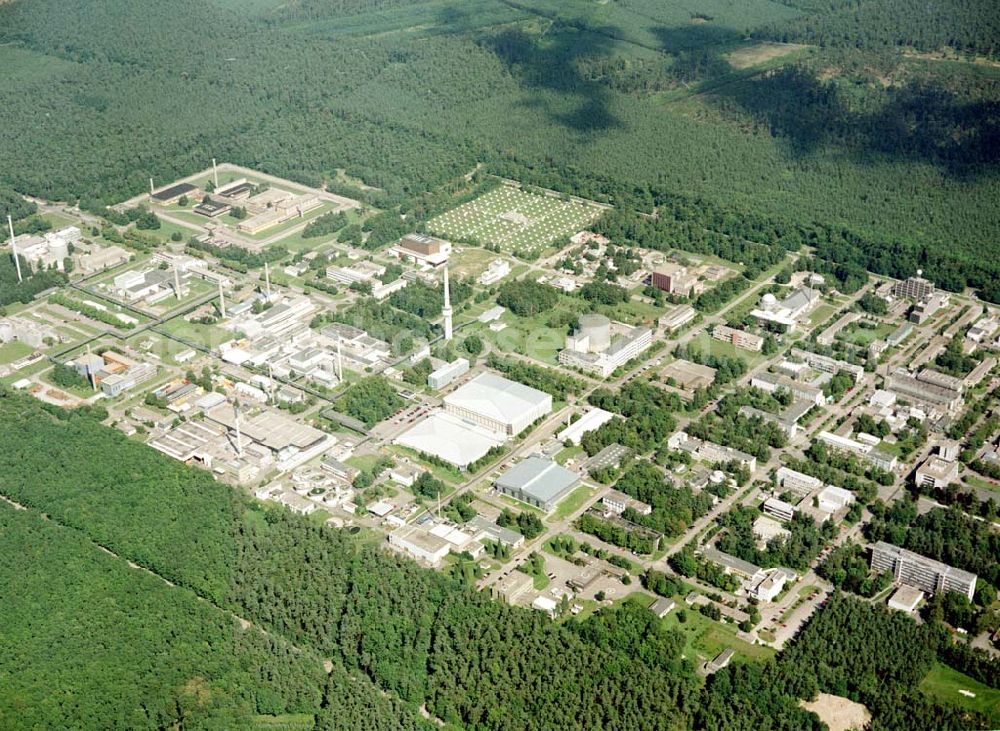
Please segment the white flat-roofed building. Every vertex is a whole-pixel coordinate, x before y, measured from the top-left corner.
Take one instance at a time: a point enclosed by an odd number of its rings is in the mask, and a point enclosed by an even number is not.
[[[485,271],[480,275],[478,280],[481,285],[488,286],[497,283],[510,273],[511,269],[510,261],[498,258],[493,260]]]
[[[971,601],[974,595],[977,578],[975,574],[955,568],[891,544],[880,541],[873,547],[871,562],[872,569],[879,572],[891,572],[896,582],[933,594],[945,591],[953,591],[964,595]]]
[[[355,327],[341,323],[332,323],[323,328],[321,335],[325,338],[335,347],[339,343],[341,355],[347,360],[363,368],[371,367],[388,360],[391,355],[391,347],[389,343],[372,337],[365,331]]]
[[[785,390],[791,393],[795,398],[803,400],[819,406],[825,403],[825,398],[821,389],[779,374],[764,372],[752,377],[750,385],[772,394],[780,390]]]
[[[653,511],[651,506],[624,493],[616,490],[611,490],[602,497],[602,504],[610,511],[620,515],[626,510],[630,508],[640,515],[648,515]]]
[[[761,298],[760,307],[751,312],[751,316],[763,323],[779,325],[789,332],[793,331],[796,327],[798,320],[812,310],[820,300],[820,292],[804,287],[797,290],[781,301],[777,300],[773,294],[768,293]]]
[[[754,522],[752,530],[755,537],[760,541],[766,544],[773,540],[787,538],[790,534],[790,530],[786,528],[778,521],[766,516],[759,516]]]
[[[749,454],[733,448],[690,436],[686,431],[679,431],[669,438],[667,444],[669,449],[685,451],[691,454],[695,459],[713,464],[735,462],[741,466],[746,467],[752,472],[756,469],[756,458]]]
[[[395,280],[384,284],[373,284],[371,293],[373,298],[377,301],[384,300],[394,293],[406,287],[408,284],[407,280],[399,278]]]
[[[861,457],[865,457],[871,450],[871,446],[824,430],[819,433],[818,437],[820,441],[835,449]]]
[[[765,500],[762,506],[763,513],[784,521],[791,521],[797,511],[794,506],[777,498],[772,497]]]
[[[833,374],[839,371],[844,371],[851,374],[854,378],[856,383],[860,381],[864,374],[864,367],[834,358],[814,353],[797,348],[793,348],[791,352],[793,357],[800,359],[810,367],[820,371]]]
[[[488,323],[496,321],[503,315],[506,310],[506,308],[499,306],[495,306],[485,311],[477,318],[480,323]]]
[[[944,487],[949,484],[959,482],[959,470],[957,462],[944,459],[938,456],[931,456],[916,469],[915,479],[917,486],[928,486],[932,488]]]
[[[873,448],[871,445],[826,431],[821,431],[818,436],[819,440],[833,449],[856,456],[883,470],[890,470],[894,469],[898,461],[895,455]]]
[[[446,412],[461,419],[507,436],[516,436],[538,419],[551,412],[552,406],[551,395],[517,382],[489,373],[483,373],[446,396],[443,401]]]
[[[543,612],[554,618],[558,609],[558,603],[552,598],[543,595],[536,597],[532,603],[532,608]]]
[[[297,351],[290,355],[287,362],[290,369],[297,374],[308,375],[318,368],[329,363],[331,359],[330,355],[326,352],[317,348],[312,347]]]
[[[786,583],[790,579],[789,574],[785,569],[775,568],[763,572],[752,580],[748,589],[748,594],[763,602],[772,602],[782,591]]]
[[[1000,316],[992,312],[989,316],[981,318],[967,331],[965,338],[974,343],[979,344],[992,338],[1000,328]]]
[[[820,510],[832,514],[854,503],[856,498],[853,493],[848,490],[832,485],[827,485],[821,490],[817,496],[818,506]]]
[[[402,550],[414,557],[436,567],[440,565],[445,556],[451,551],[452,545],[443,537],[435,534],[418,525],[405,525],[398,528],[388,535],[389,544]]]
[[[461,469],[465,469],[468,465],[486,455],[490,449],[501,446],[505,440],[504,436],[496,432],[469,423],[448,413],[436,412],[411,427],[395,439],[394,443],[417,451],[435,456]]]
[[[680,305],[663,315],[658,320],[658,325],[668,332],[672,332],[680,328],[694,320],[697,314],[693,307],[689,305]]]
[[[534,581],[533,577],[516,570],[507,576],[494,584],[490,586],[491,596],[495,599],[502,599],[507,603],[512,605],[523,595],[527,592],[533,589]]]
[[[586,433],[593,431],[614,418],[614,413],[595,407],[590,409],[579,419],[571,424],[556,435],[558,440],[564,442],[568,440],[575,445],[579,445],[582,438]]]
[[[444,388],[449,385],[460,376],[468,372],[470,368],[470,362],[465,358],[459,358],[454,361],[443,366],[428,375],[427,383],[430,388],[437,390]]]
[[[657,617],[661,619],[665,617],[671,611],[676,608],[676,603],[674,600],[663,597],[658,597],[650,607],[650,611]]]
[[[516,549],[524,544],[524,536],[518,532],[501,526],[477,514],[464,526],[473,532],[475,539],[481,542],[487,540],[500,543]]]
[[[360,261],[348,266],[331,265],[326,270],[326,278],[345,285],[357,283],[372,283],[385,273],[385,267],[368,261]]]
[[[887,607],[908,613],[913,613],[924,596],[924,593],[918,589],[904,585],[898,588],[889,599],[887,603]]]

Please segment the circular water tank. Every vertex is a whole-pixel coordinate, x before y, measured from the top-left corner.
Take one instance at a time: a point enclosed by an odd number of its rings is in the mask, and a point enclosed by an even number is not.
[[[585,335],[589,337],[589,349],[596,352],[605,350],[610,346],[611,340],[611,324],[609,318],[603,315],[597,314],[586,314],[579,317],[580,334]]]

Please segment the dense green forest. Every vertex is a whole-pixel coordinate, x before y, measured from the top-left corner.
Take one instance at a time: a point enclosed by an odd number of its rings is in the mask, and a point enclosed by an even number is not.
[[[345,170],[378,190],[344,190],[381,206],[408,202],[483,163],[487,171],[617,203],[621,211],[669,206],[682,237],[699,233],[703,211],[746,229],[767,221],[766,245],[814,243],[827,261],[898,275],[922,267],[951,290],[969,284],[1000,300],[996,258],[977,255],[997,247],[997,70],[987,65],[902,59],[894,47],[936,45],[938,34],[958,48],[977,48],[995,35],[996,4],[967,0],[949,13],[904,0],[803,3],[699,1],[693,9],[674,2],[559,3],[552,0],[444,0],[271,3],[266,0],[171,1],[140,8],[123,0],[19,0],[0,6],[0,122],[9,138],[0,182],[25,193],[99,206],[143,191],[150,176],[163,183],[206,166],[211,157],[257,166],[269,172],[344,189],[335,172]],[[746,44],[747,33],[768,37],[781,26],[837,36],[845,13],[897,18],[903,37],[888,42],[838,41],[780,61],[777,72],[732,65],[727,53]]]
[[[235,617],[201,600],[190,590],[168,586],[163,580],[127,566],[124,560],[109,555],[79,532],[42,519],[35,513],[0,504],[0,578],[3,582],[4,633],[0,637],[0,724],[5,728],[246,728],[259,715],[321,712],[325,692],[336,698],[350,688],[352,697],[376,705],[381,697],[372,684],[351,679],[341,666],[335,666],[328,679],[318,656],[294,648],[288,641],[240,625]],[[372,729],[365,713],[341,711],[338,728]],[[407,729],[402,717],[392,728]]]
[[[497,604],[443,574],[420,569],[408,560],[359,544],[352,536],[308,522],[285,511],[248,502],[204,472],[187,468],[100,425],[86,414],[52,416],[34,400],[4,391],[0,397],[0,423],[11,436],[0,455],[0,492],[32,508],[45,511],[56,522],[76,528],[91,539],[293,642],[368,678],[410,707],[425,703],[434,716],[483,729],[520,728],[685,728],[687,707],[698,691],[690,672],[664,673],[662,663],[683,666],[678,654],[661,658],[657,667],[638,664],[621,648],[594,645],[573,629],[555,626],[539,613]],[[83,475],[69,465],[84,461],[91,465]]]
[[[82,727],[104,707],[126,715],[125,726],[156,728],[191,712],[189,728],[219,727],[219,720],[285,712],[313,713],[317,728],[424,728],[417,706],[446,721],[477,729],[716,729],[759,728],[766,717],[775,729],[819,728],[815,717],[797,708],[797,698],[810,696],[817,687],[863,700],[873,708],[881,728],[915,728],[900,721],[915,703],[928,711],[928,717],[970,722],[953,709],[933,707],[913,686],[935,652],[982,678],[993,677],[994,669],[974,652],[943,649],[936,629],[867,604],[834,598],[775,664],[733,664],[702,687],[681,652],[684,642],[640,605],[630,603],[560,626],[539,613],[494,602],[455,579],[279,508],[249,501],[205,472],[182,465],[99,424],[100,411],[66,412],[4,389],[0,393],[0,424],[6,439],[0,454],[0,493],[28,507],[28,513],[1,510],[4,585],[18,588],[0,598],[4,617],[23,618],[7,630],[16,651],[0,653],[0,674],[23,667],[23,647],[51,653],[53,631],[76,655],[61,662],[62,654],[0,691],[0,710],[8,719],[46,683],[72,692],[86,682],[85,702],[35,705],[35,725]],[[271,634],[271,638],[234,626],[230,611]],[[183,679],[160,668],[164,636],[172,642],[168,663]],[[329,680],[317,679],[316,658],[334,663]],[[659,504],[642,490],[650,481],[635,477],[635,494]],[[126,558],[176,584],[124,566]],[[146,657],[157,657],[156,675],[150,678]],[[53,561],[62,568],[55,584],[50,576]],[[100,552],[97,545],[116,551],[121,560]],[[73,622],[62,621],[62,611],[75,612]],[[83,677],[63,672],[80,666]]]
[[[800,17],[762,29],[757,35],[785,42],[796,41],[832,46],[873,49],[907,47],[921,51],[938,51],[946,47],[958,52],[995,56],[1000,50],[1000,6],[990,0],[952,0],[946,3],[929,3],[912,0],[835,0],[829,3],[789,2],[789,4],[814,11]]]

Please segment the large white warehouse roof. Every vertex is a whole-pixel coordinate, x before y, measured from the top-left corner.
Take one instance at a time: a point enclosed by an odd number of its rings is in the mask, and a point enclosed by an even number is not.
[[[504,423],[514,423],[525,413],[551,403],[551,395],[511,380],[489,373],[483,373],[444,398],[445,404],[470,411],[492,420]]]

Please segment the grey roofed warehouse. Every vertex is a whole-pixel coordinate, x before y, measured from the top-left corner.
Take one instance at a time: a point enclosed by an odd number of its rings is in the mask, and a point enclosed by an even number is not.
[[[552,460],[533,455],[516,465],[501,476],[495,483],[498,490],[521,501],[549,511],[579,483],[579,475],[562,467]]]

